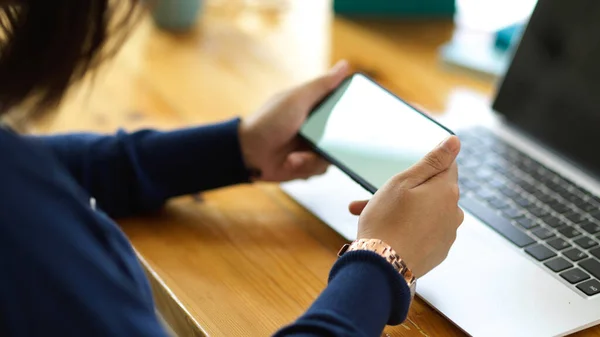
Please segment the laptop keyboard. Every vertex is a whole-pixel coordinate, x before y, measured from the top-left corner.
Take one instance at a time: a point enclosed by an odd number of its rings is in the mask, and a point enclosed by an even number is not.
[[[472,214],[543,265],[549,272],[556,273],[586,296],[600,294],[600,199],[589,192],[513,147],[484,128],[474,128],[458,134],[462,144],[462,150],[457,161],[459,166],[459,184],[461,191],[460,206]]]

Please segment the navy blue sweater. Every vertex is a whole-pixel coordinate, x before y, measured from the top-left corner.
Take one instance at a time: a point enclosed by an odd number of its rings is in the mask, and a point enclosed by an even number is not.
[[[237,131],[239,120],[235,119],[223,123],[168,132],[144,130],[133,133],[120,132],[115,135],[71,134],[38,137],[21,136],[0,127],[0,336],[61,336],[162,337],[167,336],[155,315],[154,305],[148,282],[130,244],[113,219],[159,209],[169,198],[249,181],[242,159]],[[276,336],[379,336],[386,323],[397,324],[405,319],[409,301],[409,290],[405,283],[383,259],[369,252],[352,252],[339,259],[331,270],[328,286],[306,313],[296,321],[276,332]]]

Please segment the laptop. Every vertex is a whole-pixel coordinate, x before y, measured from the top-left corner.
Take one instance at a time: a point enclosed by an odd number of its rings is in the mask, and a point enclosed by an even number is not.
[[[418,281],[417,294],[468,334],[475,336],[528,336],[562,336],[600,323],[600,150],[600,9],[600,0],[539,0],[514,54],[512,62],[500,84],[492,106],[494,113],[485,118],[448,118],[441,121],[455,131],[462,141],[463,147],[458,159],[461,193],[460,205],[467,215],[446,261]],[[333,166],[324,176],[282,184],[283,190],[349,240],[355,239],[357,219],[347,212],[349,201],[368,198],[370,194]],[[472,117],[480,117],[485,114],[473,111]]]

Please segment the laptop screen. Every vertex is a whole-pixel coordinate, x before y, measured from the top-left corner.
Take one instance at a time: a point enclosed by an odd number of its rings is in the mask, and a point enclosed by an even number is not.
[[[539,0],[508,70],[499,89],[493,106],[496,111],[503,115],[509,124],[516,127],[595,175],[600,175],[600,0]]]

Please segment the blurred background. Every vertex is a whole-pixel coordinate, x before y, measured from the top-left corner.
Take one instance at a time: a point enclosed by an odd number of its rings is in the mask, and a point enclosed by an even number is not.
[[[178,125],[213,121],[250,112],[273,93],[318,75],[340,58],[347,58],[355,70],[365,71],[398,95],[435,113],[443,112],[449,109],[457,94],[468,92],[488,97],[493,90],[495,81],[502,73],[513,45],[518,41],[519,27],[526,20],[535,4],[534,0],[406,0],[402,1],[364,0],[148,0],[150,10],[136,27],[118,56],[71,94],[57,117],[39,124],[39,132],[81,129],[110,131],[118,127],[134,128],[143,126],[172,127]]]

